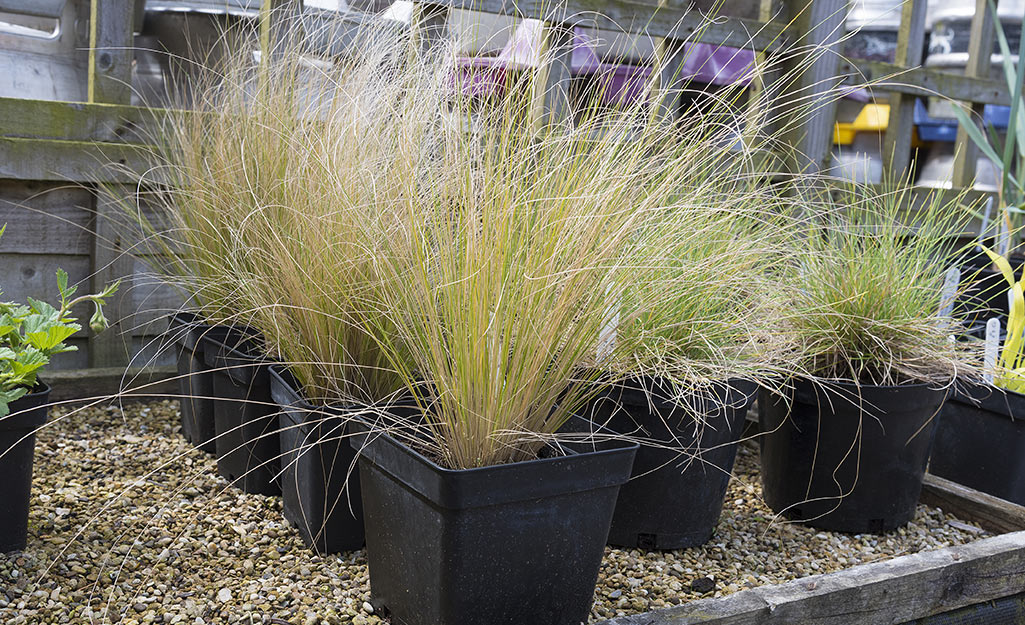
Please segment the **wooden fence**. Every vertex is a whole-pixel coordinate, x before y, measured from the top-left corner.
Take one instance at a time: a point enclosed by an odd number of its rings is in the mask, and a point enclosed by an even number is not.
[[[134,0],[96,0],[79,5],[88,19],[88,102],[67,102],[0,98],[0,222],[10,224],[0,246],[0,282],[6,299],[50,297],[56,292],[55,269],[63,266],[74,280],[94,289],[115,278],[127,278],[130,287],[120,292],[110,307],[110,317],[118,323],[114,331],[95,336],[85,331],[71,339],[81,350],[62,359],[59,366],[74,369],[170,363],[170,353],[154,361],[155,341],[165,325],[159,318],[181,301],[175,293],[146,277],[144,263],[126,254],[136,241],[117,228],[113,213],[120,194],[134,193],[132,176],[102,165],[114,162],[129,168],[143,166],[137,146],[141,130],[155,112],[130,105],[134,11]],[[426,44],[443,35],[449,10],[458,8],[544,20],[546,42],[552,61],[545,67],[547,86],[539,103],[550,118],[568,120],[573,27],[581,26],[648,35],[661,39],[657,92],[667,115],[674,112],[672,97],[682,42],[699,42],[750,49],[770,56],[787,46],[833,46],[842,35],[847,0],[763,0],[759,19],[725,17],[710,23],[680,0],[568,0],[560,4],[546,0],[453,0],[448,3],[417,3],[412,24]],[[798,89],[804,98],[825,93],[842,78],[853,83],[900,75],[886,83],[891,113],[884,149],[887,168],[896,171],[907,167],[911,155],[912,107],[916,96],[938,93],[971,103],[977,111],[984,104],[1009,104],[1009,95],[1003,83],[986,78],[994,28],[985,0],[978,0],[971,38],[971,59],[965,77],[919,68],[925,28],[926,0],[907,0],[904,9],[896,63],[844,62],[833,53],[791,59],[789,67],[800,75],[779,97]],[[831,94],[787,139],[803,157],[794,167],[820,169],[829,164],[835,117],[835,99]],[[262,46],[268,46],[276,23],[297,0],[265,0],[261,9]],[[963,187],[973,178],[974,152],[961,129],[955,186]],[[50,0],[37,5],[41,10],[64,3]]]

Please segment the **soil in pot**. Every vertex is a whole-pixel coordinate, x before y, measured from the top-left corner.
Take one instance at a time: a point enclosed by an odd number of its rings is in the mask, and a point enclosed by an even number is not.
[[[207,453],[216,454],[216,433],[214,421],[213,376],[204,359],[202,337],[207,336],[215,342],[226,341],[231,327],[208,325],[198,314],[187,312],[178,312],[169,321],[168,337],[176,345],[182,431],[186,440]]]
[[[347,417],[341,408],[313,405],[304,398],[294,378],[283,366],[275,365],[270,367],[271,395],[280,408],[279,419],[282,470],[281,483],[284,517],[297,529],[304,543],[322,555],[360,549],[364,543],[362,503],[356,458],[357,454],[347,439]]]
[[[679,549],[702,545],[710,539],[718,521],[748,409],[755,399],[756,386],[753,382],[737,380],[715,385],[691,398],[686,407],[671,399],[672,390],[654,378],[643,378],[618,383],[596,399],[590,418],[611,430],[651,441],[653,445],[642,445],[637,453],[630,481],[621,487],[608,539],[608,544],[630,548],[655,549]]]
[[[763,495],[768,506],[785,517],[822,529],[855,533],[883,533],[903,526],[913,517],[946,390],[932,389],[925,385],[878,386],[835,383],[824,387],[804,380],[795,382],[789,398],[763,390],[759,396]]]
[[[1025,395],[986,385],[973,385],[954,392],[942,410],[929,465],[930,473],[1020,505],[1025,505]]]
[[[48,416],[50,387],[40,380],[32,392],[9,404],[10,414],[0,419],[0,498],[3,503],[0,507],[0,552],[21,551],[27,546],[28,518],[32,478],[36,431],[47,423]]]
[[[359,451],[371,591],[375,604],[389,611],[392,622],[407,625],[520,625],[531,623],[550,625],[579,625],[587,620],[619,488],[629,477],[637,446],[617,440],[595,445],[563,445],[566,455],[469,470],[447,470],[404,444],[382,433],[361,434],[350,439]]]
[[[260,351],[258,344],[250,333],[233,330],[223,342],[203,336],[204,360],[212,372],[218,472],[221,476],[247,493],[270,495],[280,494],[280,486],[275,478],[279,470],[278,409],[270,394],[269,362]]]

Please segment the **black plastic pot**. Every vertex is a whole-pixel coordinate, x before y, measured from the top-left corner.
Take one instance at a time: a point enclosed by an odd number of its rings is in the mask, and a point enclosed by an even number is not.
[[[1025,505],[1025,395],[1001,390],[991,386],[974,385],[954,393],[943,407],[929,466],[930,473],[1020,505]]]
[[[654,549],[678,549],[702,545],[711,538],[719,518],[747,412],[755,398],[756,384],[738,380],[716,385],[689,400],[691,411],[668,398],[673,392],[657,380],[647,377],[620,383],[598,397],[591,412],[592,420],[615,431],[666,445],[669,449],[643,445],[637,453],[630,481],[621,487],[608,539],[608,544],[631,548]],[[695,417],[702,414],[703,426]]]
[[[39,380],[34,391],[9,404],[10,413],[0,420],[0,502],[0,552],[20,551],[26,547],[30,498],[36,431],[47,422],[50,387]]]
[[[293,376],[281,365],[273,365],[270,369],[272,397],[280,409],[279,418],[282,472],[281,483],[284,516],[298,531],[305,544],[323,555],[359,549],[364,545],[364,530],[359,478],[356,460],[357,454],[347,440],[347,419],[342,408],[313,405],[303,397]]]
[[[279,484],[274,478],[279,470],[278,409],[271,396],[269,367],[270,363],[261,352],[252,334],[234,329],[223,342],[207,336],[202,338],[205,363],[212,371],[218,474],[248,493],[271,495],[281,494]]]
[[[782,396],[764,391],[759,395],[763,497],[770,508],[786,517],[822,529],[855,533],[881,533],[903,526],[913,517],[946,390],[934,390],[923,384],[887,387],[838,383],[826,387],[799,380],[790,393],[790,406]]]
[[[208,325],[197,313],[179,312],[172,316],[169,323],[168,336],[177,345],[177,366],[180,394],[180,408],[183,436],[191,443],[203,451],[212,454],[216,453],[213,394],[213,377],[204,359],[202,338],[206,336],[216,342],[223,342],[231,331],[231,327]]]
[[[468,470],[448,470],[387,435],[363,432],[350,439],[359,451],[371,591],[374,604],[390,611],[392,622],[408,625],[579,625],[587,620],[619,487],[629,478],[637,445],[611,441],[598,445],[566,445],[568,455]]]

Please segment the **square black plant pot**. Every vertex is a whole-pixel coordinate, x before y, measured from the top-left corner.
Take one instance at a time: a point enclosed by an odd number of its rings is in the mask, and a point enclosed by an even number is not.
[[[262,352],[252,333],[235,328],[223,342],[207,336],[202,338],[204,358],[213,378],[214,413],[218,474],[247,493],[269,495],[280,495],[278,480],[280,449],[278,431],[278,409],[271,396],[269,368],[272,364]]]
[[[188,312],[178,312],[170,318],[167,338],[176,346],[182,432],[186,440],[203,451],[212,454],[216,453],[216,433],[214,419],[213,375],[204,358],[204,336],[214,343],[226,341],[232,330],[229,326],[208,324],[199,314]]]
[[[10,413],[0,419],[0,499],[0,553],[23,550],[27,546],[28,522],[36,431],[47,423],[48,415],[50,387],[38,379],[35,389],[30,393],[9,404]]]
[[[987,385],[972,385],[956,390],[944,406],[940,417],[936,439],[930,460],[929,472],[935,475],[1020,505],[1025,505],[1025,395]]]
[[[820,529],[853,533],[884,533],[905,525],[914,515],[946,390],[918,383],[901,386],[880,386],[833,382],[820,384],[798,379],[785,396],[762,390],[759,397],[761,475],[765,504],[786,518]]]
[[[348,423],[356,409],[314,405],[306,400],[293,376],[281,364],[270,367],[271,395],[280,408],[279,419],[282,473],[280,482],[283,502],[283,515],[297,529],[304,543],[321,555],[359,549],[364,545],[363,513],[356,453],[347,439]]]
[[[678,549],[699,546],[711,538],[719,519],[747,413],[756,396],[756,384],[745,380],[733,380],[713,385],[690,398],[688,408],[672,399],[673,391],[662,381],[648,376],[616,383],[597,397],[588,416],[592,421],[613,431],[659,443],[660,445],[644,445],[638,450],[631,479],[621,487],[608,539],[609,545],[647,549]]]
[[[587,620],[619,487],[629,478],[637,446],[620,441],[564,445],[567,455],[468,470],[448,470],[391,436],[353,424],[357,431],[350,441],[359,452],[369,570],[373,603],[387,610],[393,622],[408,625],[579,625]]]

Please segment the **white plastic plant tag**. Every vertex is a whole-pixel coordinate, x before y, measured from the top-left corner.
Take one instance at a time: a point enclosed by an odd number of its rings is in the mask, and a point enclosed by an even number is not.
[[[1008,229],[1006,221],[1000,217],[997,239],[997,253],[1001,256],[1007,257],[1010,244],[1010,233]]]
[[[615,348],[616,340],[620,318],[621,301],[619,297],[612,298],[612,286],[610,285],[605,289],[611,303],[606,313],[606,321],[599,334],[599,339],[597,349],[597,358],[599,363],[608,359],[612,354]]]
[[[987,321],[985,339],[984,364],[984,381],[989,384],[993,384],[993,373],[996,367],[1000,338],[1001,324],[998,318],[992,318]]]
[[[940,318],[949,319],[952,315],[953,309],[961,275],[959,268],[952,266],[946,272],[943,286],[941,292],[941,296],[939,314]]]
[[[976,249],[981,252],[990,226],[990,221],[994,199],[991,195],[987,200],[982,218],[978,237],[977,238],[978,244],[976,245]]]

